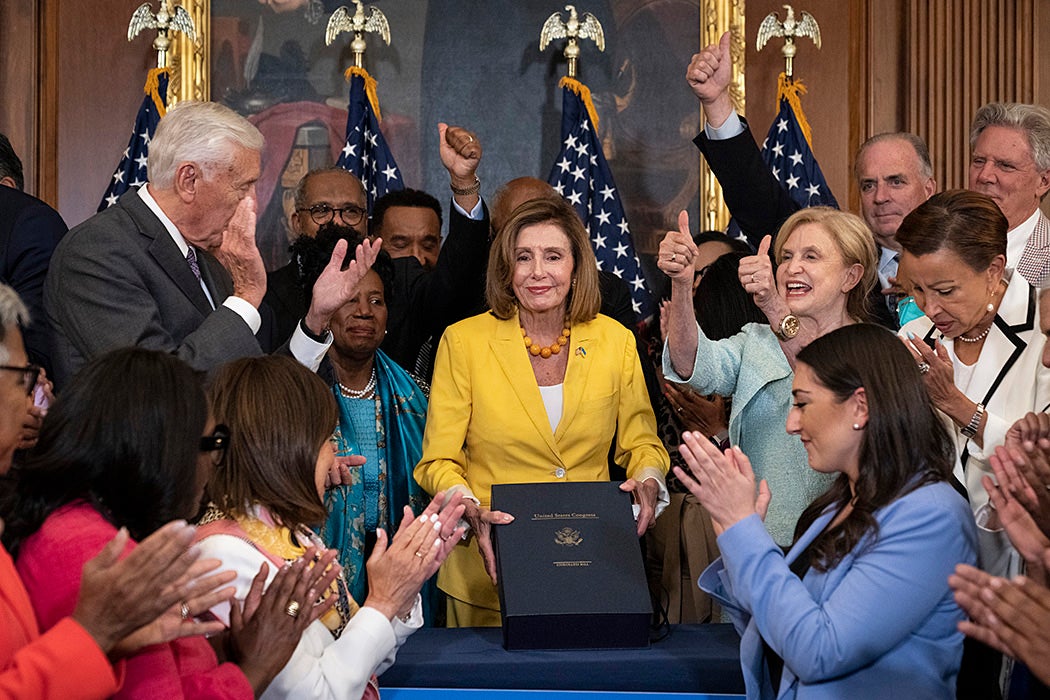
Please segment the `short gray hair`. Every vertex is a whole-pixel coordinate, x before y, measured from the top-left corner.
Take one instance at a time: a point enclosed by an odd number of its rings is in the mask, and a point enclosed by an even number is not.
[[[927,179],[933,179],[933,171],[931,159],[928,147],[925,141],[917,135],[909,132],[885,132],[873,136],[866,140],[859,148],[854,159],[854,176],[858,183],[860,179],[859,162],[863,154],[869,147],[878,143],[889,141],[902,141],[911,145],[918,159],[920,175]]]
[[[29,314],[27,308],[18,295],[12,288],[0,283],[0,364],[6,364],[10,359],[11,353],[7,346],[8,339],[7,334],[9,328],[27,325],[29,319]]]
[[[158,188],[167,189],[173,185],[176,170],[179,163],[188,161],[197,163],[203,169],[210,172],[230,159],[232,146],[238,146],[261,153],[265,140],[257,128],[246,119],[229,108],[214,102],[185,101],[176,105],[161,119],[149,147],[148,164],[148,175],[151,183]]]
[[[983,130],[990,126],[999,126],[1019,129],[1025,133],[1036,168],[1041,171],[1050,170],[1050,110],[1043,106],[1031,104],[994,102],[985,105],[977,111],[970,129],[970,145],[972,150],[975,146],[978,137]]]

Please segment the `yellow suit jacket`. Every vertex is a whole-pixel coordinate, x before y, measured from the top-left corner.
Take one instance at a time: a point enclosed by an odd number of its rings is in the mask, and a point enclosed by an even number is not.
[[[458,485],[465,486],[488,508],[492,483],[505,483],[609,480],[608,452],[615,439],[615,460],[631,478],[641,478],[646,467],[665,473],[670,459],[658,436],[633,335],[618,322],[599,314],[593,321],[573,326],[569,344],[562,350],[569,353],[563,389],[563,414],[553,434],[516,317],[502,321],[487,313],[461,321],[445,330],[437,351],[422,457],[413,474],[420,485],[431,494]],[[438,586],[457,599],[498,610],[497,592],[485,574],[474,540],[467,546],[457,546],[440,569]]]

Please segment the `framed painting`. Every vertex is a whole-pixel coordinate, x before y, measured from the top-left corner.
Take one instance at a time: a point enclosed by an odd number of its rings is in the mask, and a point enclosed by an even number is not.
[[[391,43],[386,46],[376,34],[367,34],[364,66],[377,81],[382,128],[408,187],[423,189],[448,203],[448,182],[437,151],[437,122],[464,126],[477,134],[484,151],[481,167],[482,194],[490,197],[501,183],[525,175],[547,179],[560,146],[561,102],[558,80],[566,71],[560,40],[541,54],[538,39],[543,22],[553,13],[565,11],[562,2],[541,3],[512,0],[377,0],[374,4],[389,20]],[[691,141],[701,127],[697,101],[683,80],[686,65],[700,46],[714,42],[724,29],[734,28],[734,96],[743,111],[744,0],[595,0],[577,11],[594,13],[603,24],[607,49],[600,53],[591,41],[583,44],[578,77],[592,90],[604,151],[617,183],[640,257],[651,280],[656,273],[651,256],[683,207],[702,228],[724,228],[726,218],[719,191]],[[296,181],[310,169],[334,163],[345,135],[348,88],[342,74],[352,61],[347,33],[325,46],[325,29],[332,12],[347,0],[181,0],[200,28],[195,42],[183,37],[173,53],[172,99],[215,99],[246,115],[267,137],[259,189],[259,245],[270,268],[287,260],[291,197]]]

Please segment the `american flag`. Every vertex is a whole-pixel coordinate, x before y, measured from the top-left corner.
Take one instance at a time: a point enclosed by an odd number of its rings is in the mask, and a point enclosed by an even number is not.
[[[371,212],[374,201],[388,192],[405,189],[403,179],[379,126],[379,112],[376,94],[376,81],[362,68],[352,67],[346,71],[350,84],[346,141],[336,165],[351,172],[361,180],[367,195],[368,212]]]
[[[806,91],[802,83],[788,79],[782,72],[778,92],[779,112],[762,146],[762,155],[774,176],[788,192],[792,199],[802,207],[822,205],[838,208],[837,202],[829,187],[811,150],[811,138],[809,126],[802,111],[800,98]]]
[[[584,221],[600,270],[609,271],[627,282],[631,292],[633,310],[641,321],[653,316],[656,308],[637,257],[623,207],[595,128],[597,119],[588,87],[571,78],[562,78],[560,85],[563,89],[562,149],[555,161],[548,182],[571,203]]]
[[[121,195],[129,189],[136,188],[147,182],[147,170],[148,148],[160,119],[164,116],[166,109],[166,100],[169,76],[167,68],[150,69],[144,89],[146,95],[138,112],[131,137],[100,204],[97,211],[101,211],[115,204]]]

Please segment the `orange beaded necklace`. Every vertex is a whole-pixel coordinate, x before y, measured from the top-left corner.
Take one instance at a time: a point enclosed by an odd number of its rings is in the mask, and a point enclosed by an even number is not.
[[[560,353],[562,348],[567,344],[570,336],[570,330],[568,317],[566,317],[563,329],[560,335],[554,343],[548,346],[541,347],[533,342],[532,338],[528,336],[526,331],[522,325],[521,330],[525,346],[532,356],[541,356],[544,360]]]

